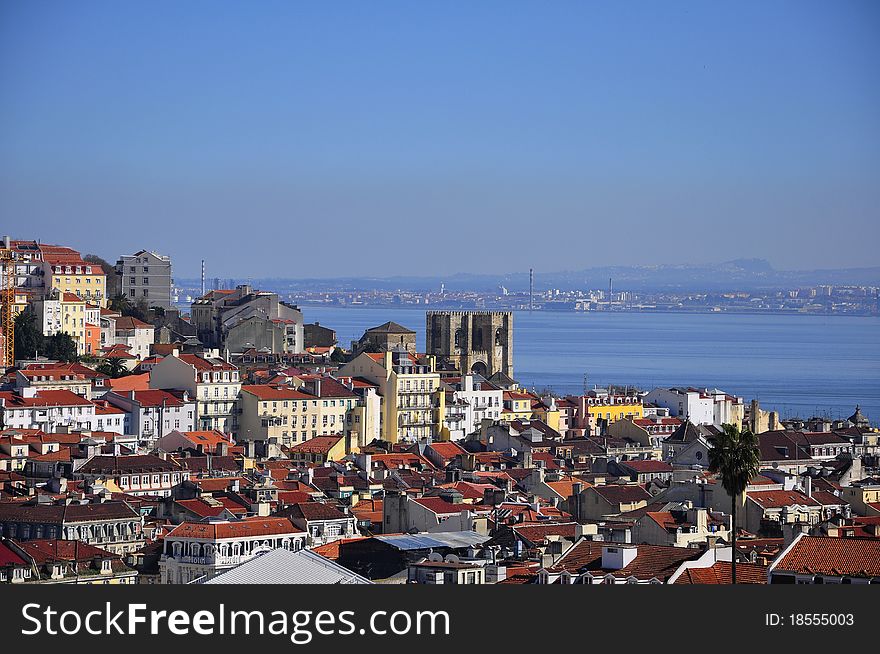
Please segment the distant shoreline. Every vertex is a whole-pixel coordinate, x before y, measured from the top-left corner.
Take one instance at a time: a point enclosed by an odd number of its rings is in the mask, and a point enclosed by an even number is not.
[[[540,309],[535,309],[531,313],[588,315],[629,314],[656,314],[673,315],[677,314],[692,315],[753,315],[837,318],[841,317],[862,318],[880,318],[880,315],[861,313],[818,313],[787,311],[763,311],[733,310],[713,311],[696,309],[692,310],[646,309],[617,309],[610,311],[587,311]],[[422,307],[410,305],[380,304],[350,304],[311,303],[295,305],[304,309],[314,308],[321,309],[374,309],[389,308],[394,310],[431,311],[511,311],[517,313],[530,313],[528,309],[506,308],[478,308],[448,307],[440,308],[429,305]]]

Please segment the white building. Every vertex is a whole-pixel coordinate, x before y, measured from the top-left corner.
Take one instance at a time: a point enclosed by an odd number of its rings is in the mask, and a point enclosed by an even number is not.
[[[254,517],[233,521],[183,522],[165,536],[160,561],[160,584],[184,584],[203,577],[210,577],[252,559],[258,555],[279,548],[296,551],[304,548],[306,535],[286,518],[264,517]]]
[[[648,393],[644,398],[644,402],[667,408],[671,416],[689,419],[693,424],[712,424],[718,426],[729,423],[740,426],[744,417],[744,407],[742,398],[730,395],[718,389],[674,388],[656,388]]]
[[[115,325],[114,344],[128,346],[130,353],[140,360],[150,357],[150,347],[154,341],[154,326],[129,316],[116,318]]]
[[[196,422],[192,429],[205,431],[216,429],[230,434],[237,428],[236,419],[236,403],[241,387],[240,375],[237,367],[220,358],[193,354],[180,354],[175,350],[171,355],[167,356],[154,366],[150,373],[150,387],[154,389],[187,391],[196,402]]]
[[[485,381],[482,377],[475,375],[464,375],[454,392],[454,399],[465,402],[465,425],[466,435],[478,430],[483,419],[498,420],[503,409],[503,390]]]
[[[37,391],[31,387],[21,389],[21,393],[0,392],[0,418],[5,429],[39,429],[51,433],[61,428],[68,428],[72,430],[91,430],[96,418],[95,405],[90,401],[68,390],[57,390]]]
[[[184,390],[179,396],[163,390],[142,390],[140,391],[113,391],[106,393],[103,399],[110,404],[126,412],[125,434],[135,436],[139,443],[151,448],[158,439],[176,430],[183,431],[193,431],[195,427],[196,401]]]

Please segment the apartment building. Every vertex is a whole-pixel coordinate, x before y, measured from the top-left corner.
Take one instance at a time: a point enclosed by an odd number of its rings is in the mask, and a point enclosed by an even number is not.
[[[382,438],[390,442],[409,441],[439,437],[444,417],[445,395],[440,388],[440,376],[436,369],[436,357],[425,355],[414,355],[404,349],[376,353],[363,352],[341,368],[339,374],[343,376],[361,377],[377,385],[378,393],[382,399],[381,426]]]
[[[237,400],[241,386],[239,368],[216,356],[192,354],[181,354],[175,349],[172,354],[165,357],[153,367],[150,373],[150,389],[187,391],[190,397],[196,401],[196,420],[195,429],[205,431],[216,429],[226,433],[234,433],[237,429]]]
[[[116,263],[115,274],[119,277],[121,292],[130,298],[132,302],[145,302],[150,306],[159,306],[168,309],[172,308],[172,289],[173,283],[171,258],[148,250],[141,250],[131,255],[122,255]]]

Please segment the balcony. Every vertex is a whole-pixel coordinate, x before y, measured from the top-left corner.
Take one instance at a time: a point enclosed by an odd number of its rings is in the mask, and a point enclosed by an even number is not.
[[[245,556],[238,555],[239,556],[175,556],[169,557],[183,564],[216,566],[237,565],[246,561],[253,557]]]

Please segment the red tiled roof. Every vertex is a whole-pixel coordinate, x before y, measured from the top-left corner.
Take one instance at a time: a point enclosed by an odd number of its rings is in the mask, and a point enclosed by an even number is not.
[[[99,558],[118,558],[118,556],[107,551],[77,540],[44,539],[21,542],[16,541],[16,544],[38,563],[45,563],[55,561],[89,561]]]
[[[334,520],[345,519],[349,517],[332,505],[320,502],[302,502],[292,505],[284,510],[284,514],[288,515],[292,518],[302,518],[307,521],[320,520]]]
[[[300,400],[317,399],[316,396],[306,393],[289,386],[251,385],[244,385],[241,389],[242,392],[246,392],[256,396],[259,400],[263,400],[267,401],[271,400],[275,401],[282,400]]]
[[[429,447],[433,450],[444,460],[449,460],[460,454],[466,454],[466,451],[456,443],[449,441],[438,441],[430,444]]]
[[[801,536],[791,547],[774,565],[774,572],[790,572],[806,574],[819,574],[832,576],[869,577],[880,577],[880,540],[873,538],[834,538]]]
[[[774,508],[782,508],[788,506],[798,505],[805,506],[819,506],[819,502],[796,490],[768,490],[764,491],[751,491],[747,492],[747,498],[752,500],[765,509]]]
[[[812,491],[812,498],[820,504],[824,506],[838,506],[847,504],[847,502],[842,498],[830,492],[824,491]]]
[[[93,404],[88,400],[68,390],[41,390],[36,393],[35,397],[26,398],[12,392],[0,392],[0,399],[6,400],[6,406],[12,408],[43,406],[90,406]]]
[[[639,474],[643,474],[667,472],[672,472],[673,468],[669,463],[663,461],[653,460],[629,460],[625,461],[620,461],[619,465],[630,468]]]
[[[4,542],[0,542],[0,568],[12,565],[17,565],[22,566],[26,565],[26,562]]]
[[[110,379],[106,382],[113,391],[121,392],[131,390],[140,391],[149,389],[150,373],[128,375],[114,379]]]
[[[180,354],[178,358],[183,361],[191,365],[200,371],[214,371],[227,370],[232,371],[237,370],[237,367],[225,361],[219,360],[215,362],[207,360],[197,355],[191,354]]]
[[[176,396],[166,391],[162,390],[151,389],[149,390],[134,390],[134,398],[141,406],[148,407],[159,407],[164,405],[170,407],[180,407],[184,406],[183,402]]]
[[[230,437],[218,430],[211,430],[207,431],[195,431],[179,432],[196,445],[205,445],[214,448],[218,445],[223,443],[230,444],[231,442]]]
[[[154,329],[153,325],[142,321],[130,316],[123,316],[115,320],[115,326],[117,330],[140,329]]]
[[[676,580],[674,584],[699,584],[726,585],[732,583],[732,566],[730,562],[718,561],[711,566],[702,568],[686,568]],[[739,562],[737,566],[737,584],[766,584],[768,567],[759,564]]]
[[[607,484],[607,485],[592,486],[593,490],[609,502],[613,504],[630,503],[650,500],[652,496],[642,486],[634,485]]]
[[[252,485],[251,481],[243,477],[220,477],[218,478],[196,478],[188,480],[192,483],[198,486],[202,491],[207,493],[224,491],[228,489],[230,485],[237,481],[242,489]]]
[[[490,508],[463,503],[455,503],[449,502],[440,497],[423,497],[412,500],[435,514],[441,515],[458,514],[464,510],[468,510],[472,512],[488,512]]]
[[[552,524],[528,525],[516,525],[512,527],[513,531],[522,538],[532,544],[537,545],[542,543],[550,536],[559,536],[563,538],[572,539],[576,538],[577,534],[577,523],[554,523]]]
[[[623,568],[616,570],[602,569],[602,551],[604,546],[619,546],[619,544],[585,540],[578,541],[551,570],[557,572],[565,570],[575,574],[585,571],[597,576],[608,574],[618,577],[634,577],[641,580],[657,579],[664,582],[675,573],[679,566],[685,561],[697,558],[703,553],[700,549],[638,544],[636,558]]]
[[[202,517],[214,517],[219,515],[225,510],[235,514],[244,514],[248,512],[248,508],[228,497],[213,497],[209,500],[201,498],[182,500],[177,500],[176,503],[196,515]]]
[[[288,452],[295,453],[310,453],[325,454],[329,453],[331,449],[337,445],[343,437],[342,435],[326,435],[312,438],[306,441],[297,444],[290,447]]]
[[[185,522],[175,527],[171,532],[167,534],[165,538],[175,538],[180,537],[207,540],[214,540],[255,536],[281,535],[303,533],[300,529],[296,527],[286,518],[264,517],[254,517],[235,521],[211,523],[193,522]]]

